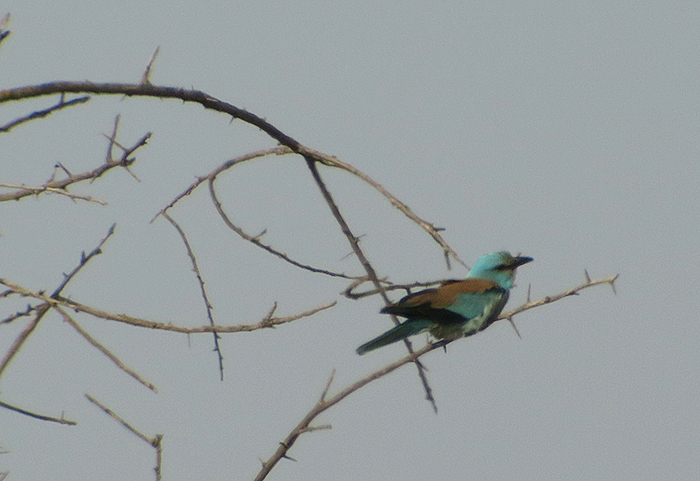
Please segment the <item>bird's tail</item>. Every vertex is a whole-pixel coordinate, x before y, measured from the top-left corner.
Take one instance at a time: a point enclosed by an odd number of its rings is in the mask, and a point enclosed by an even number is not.
[[[356,352],[360,355],[378,348],[404,339],[410,336],[421,332],[432,325],[431,321],[420,319],[409,319],[376,338],[371,340],[357,348]]]

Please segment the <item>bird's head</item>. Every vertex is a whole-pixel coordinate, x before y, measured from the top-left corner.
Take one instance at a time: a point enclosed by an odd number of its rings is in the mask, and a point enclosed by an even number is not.
[[[512,287],[516,268],[522,265],[531,262],[534,258],[521,256],[512,256],[509,252],[503,251],[482,255],[474,264],[466,277],[481,278],[491,280],[505,289],[509,289]]]

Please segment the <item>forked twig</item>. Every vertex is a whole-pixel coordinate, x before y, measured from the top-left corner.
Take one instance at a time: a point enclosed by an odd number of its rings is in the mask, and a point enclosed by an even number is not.
[[[3,358],[0,362],[0,378],[12,360],[38,325],[41,320],[48,311],[53,301],[56,301],[62,291],[81,269],[93,258],[101,253],[102,247],[113,234],[116,224],[113,224],[108,231],[107,235],[99,242],[98,246],[87,255],[83,251],[79,264],[69,273],[64,275],[63,280],[50,296],[40,295],[44,305],[38,306],[34,309],[35,315],[15,340]]]

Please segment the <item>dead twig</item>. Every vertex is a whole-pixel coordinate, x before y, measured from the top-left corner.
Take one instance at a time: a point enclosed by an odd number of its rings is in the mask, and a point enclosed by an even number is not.
[[[77,425],[77,422],[65,419],[63,417],[59,418],[38,414],[9,404],[2,401],[0,401],[0,407],[37,419],[45,421],[53,422],[66,425]]]
[[[151,439],[139,431],[126,421],[103,404],[90,395],[86,393],[85,396],[88,400],[100,408],[100,409],[119,423],[129,431],[151,446],[156,450],[156,463],[154,470],[156,474],[156,481],[161,481],[162,461],[162,444],[163,434],[157,434]]]
[[[184,231],[176,221],[164,211],[162,213],[163,217],[171,223],[180,236],[184,244],[193,267],[193,270],[197,278],[201,294],[204,301],[206,312],[211,326],[216,326],[213,316],[213,308],[206,293],[205,284],[203,279],[194,253]],[[224,373],[223,356],[220,347],[219,339],[220,337],[217,332],[213,332],[214,344],[214,349],[217,354],[221,381],[224,381]]]
[[[108,358],[120,369],[146,387],[152,391],[158,393],[156,386],[142,378],[138,373],[128,367],[118,358],[105,347],[97,341],[79,325],[77,323],[73,318],[66,313],[64,309],[58,306],[52,307],[63,317],[64,321],[73,327],[79,334]]]

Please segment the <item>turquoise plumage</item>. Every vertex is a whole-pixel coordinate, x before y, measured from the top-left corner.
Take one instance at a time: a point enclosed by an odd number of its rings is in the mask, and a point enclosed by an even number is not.
[[[474,264],[464,280],[448,282],[437,288],[424,290],[404,297],[396,304],[384,307],[380,312],[408,318],[404,322],[358,348],[357,353],[361,355],[367,352],[428,330],[435,338],[448,340],[468,336],[485,329],[494,322],[507,302],[517,267],[532,261],[531,257],[513,256],[509,252],[502,251],[481,256]]]

